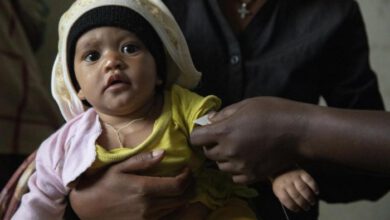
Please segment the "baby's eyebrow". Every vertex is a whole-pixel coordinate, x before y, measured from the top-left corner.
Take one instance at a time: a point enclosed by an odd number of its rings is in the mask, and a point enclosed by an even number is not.
[[[98,46],[100,44],[98,39],[93,38],[89,38],[87,41],[86,39],[78,41],[76,45],[76,48],[83,49],[94,47]]]
[[[119,35],[118,38],[119,41],[128,40],[134,42],[139,41],[141,40],[134,35],[133,37],[133,35],[123,34],[124,35]]]
[[[89,39],[91,40],[78,42],[77,46],[75,46],[81,49],[89,48],[94,47],[98,45],[99,45],[98,41],[94,39]]]

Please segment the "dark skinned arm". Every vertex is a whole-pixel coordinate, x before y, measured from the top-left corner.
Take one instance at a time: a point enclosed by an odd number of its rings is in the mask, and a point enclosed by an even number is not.
[[[220,170],[231,173],[234,181],[238,183],[252,183],[266,178],[292,166],[293,164],[307,161],[314,162],[336,163],[342,165],[353,167],[366,171],[390,175],[390,165],[387,160],[390,156],[390,114],[385,112],[373,111],[344,110],[294,102],[278,98],[259,97],[245,100],[227,107],[210,118],[212,124],[195,129],[191,136],[192,145],[202,146],[207,157],[218,162],[217,163]]]

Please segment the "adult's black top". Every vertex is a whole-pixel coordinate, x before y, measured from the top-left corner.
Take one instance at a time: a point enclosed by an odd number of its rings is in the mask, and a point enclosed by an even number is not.
[[[253,19],[244,31],[238,34],[234,33],[219,7],[217,0],[164,0],[181,27],[188,42],[195,65],[203,74],[202,79],[197,91],[203,95],[214,94],[220,97],[226,106],[249,97],[260,96],[277,96],[310,103],[317,103],[322,95],[328,106],[359,109],[384,109],[378,86],[377,79],[370,67],[368,55],[368,43],[364,25],[358,5],[354,0],[269,0]],[[320,168],[313,166],[307,168],[319,183],[322,198],[330,202],[345,202],[363,198],[376,199],[385,193],[390,186],[388,179],[366,175],[353,171],[344,171],[328,168]],[[285,219],[280,213],[280,205],[272,197],[269,186],[264,185],[259,190],[261,195],[256,202],[263,219]],[[316,219],[316,212],[294,215],[289,219]]]

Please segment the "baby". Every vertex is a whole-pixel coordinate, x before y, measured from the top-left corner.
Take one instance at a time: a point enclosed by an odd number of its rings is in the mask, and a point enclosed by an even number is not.
[[[164,158],[159,166],[143,174],[157,176],[174,176],[181,172],[188,165],[195,175],[195,194],[189,206],[174,213],[171,218],[184,219],[256,219],[254,212],[250,209],[245,199],[258,195],[256,191],[245,186],[234,184],[228,175],[214,169],[209,169],[204,166],[205,159],[201,151],[190,147],[188,143],[189,134],[194,129],[194,120],[220,107],[220,100],[214,96],[202,97],[185,89],[196,86],[201,76],[194,67],[183,35],[167,8],[159,0],[77,0],[61,18],[59,26],[59,48],[52,75],[52,92],[67,123],[59,130],[42,143],[38,151],[36,161],[36,171],[29,180],[29,192],[23,196],[20,207],[12,219],[62,219],[66,205],[66,197],[72,189],[80,176],[98,172],[104,167],[123,160],[142,151],[164,152]]]

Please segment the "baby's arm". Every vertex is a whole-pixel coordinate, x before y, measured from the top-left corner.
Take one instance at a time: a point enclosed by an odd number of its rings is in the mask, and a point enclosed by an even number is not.
[[[36,172],[29,178],[28,183],[29,192],[23,195],[20,206],[15,214],[12,218],[12,220],[23,220],[27,219],[32,220],[40,220],[44,219],[57,220],[62,220],[66,204],[65,201],[65,195],[68,193],[66,188],[62,184],[60,175],[56,168],[60,165],[54,160],[55,156],[49,154],[54,152],[50,150],[47,151],[44,149],[53,148],[56,146],[44,146],[45,142],[38,151],[36,161]],[[42,147],[46,148],[42,149]]]
[[[305,171],[301,169],[297,169],[295,170],[289,171],[278,176],[274,179],[272,183],[273,191],[283,205],[292,211],[297,212],[303,210],[307,211],[312,206],[316,204],[316,197],[319,193],[318,187],[314,179]]]

